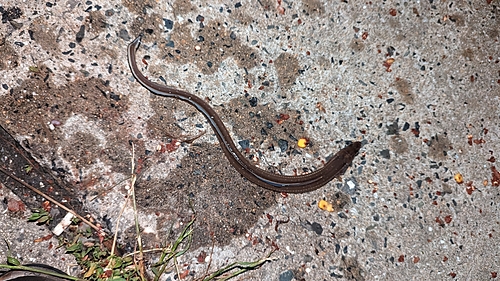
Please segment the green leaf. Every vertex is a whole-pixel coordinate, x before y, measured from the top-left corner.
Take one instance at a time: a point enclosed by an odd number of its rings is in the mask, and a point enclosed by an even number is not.
[[[93,247],[89,247],[85,249],[82,248],[83,251],[82,252],[83,255],[88,255],[89,253],[93,254],[90,256],[94,256],[94,252],[95,248]]]
[[[49,221],[50,219],[50,217],[48,216],[44,216],[42,217],[38,220],[39,221],[37,222],[42,224]]]
[[[16,266],[20,265],[20,262],[15,258],[11,256],[8,256],[7,259],[7,264],[10,265]]]
[[[33,168],[31,165],[25,165],[24,168],[26,173],[28,174]]]
[[[82,253],[78,252],[73,252],[72,254],[77,260],[81,260],[84,256],[83,257]],[[70,253],[72,252],[68,252],[66,253]]]
[[[99,266],[96,270],[97,277],[98,276],[99,276],[103,274],[104,273],[104,269],[100,267]]]
[[[82,249],[82,245],[79,241],[78,243],[72,245],[67,248],[66,251],[69,253],[77,251],[81,251]]]
[[[36,220],[40,219],[41,215],[40,213],[32,213],[32,214],[28,219],[28,221],[32,222],[34,221],[38,221]]]
[[[115,258],[115,263],[113,267],[113,269],[116,269],[121,267],[123,263],[122,264],[122,259],[120,258]]]

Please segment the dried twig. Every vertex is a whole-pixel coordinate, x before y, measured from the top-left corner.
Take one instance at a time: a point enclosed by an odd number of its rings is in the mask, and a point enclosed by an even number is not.
[[[95,225],[74,211],[68,208],[64,205],[41,191],[25,182],[19,178],[13,175],[1,167],[0,168],[0,172],[1,172],[8,176],[32,191],[43,197],[52,203],[58,206],[62,209],[72,214],[79,219],[91,227],[99,233],[102,232],[102,228],[99,227]]]

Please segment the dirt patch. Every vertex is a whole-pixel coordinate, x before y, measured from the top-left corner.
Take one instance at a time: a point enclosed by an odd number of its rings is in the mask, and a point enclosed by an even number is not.
[[[282,53],[276,58],[275,63],[276,69],[278,76],[279,83],[282,88],[288,88],[292,86],[299,75],[299,68],[298,59],[294,55],[287,53]]]
[[[156,1],[152,0],[137,1],[131,0],[123,0],[122,3],[130,12],[137,14],[141,14],[145,13],[145,10],[149,8],[150,9],[156,7]]]
[[[364,50],[365,46],[363,40],[359,39],[353,39],[349,45],[350,49],[351,49],[356,52],[360,52]]]
[[[229,57],[233,58],[239,67],[250,69],[256,66],[260,59],[256,52],[251,48],[241,43],[235,33],[228,30],[223,23],[216,21],[212,21],[205,26],[203,23],[200,28],[192,34],[191,30],[193,23],[175,24],[173,32],[171,34],[171,41],[167,43],[166,48],[159,48],[164,52],[162,57],[165,57],[166,63],[174,63],[179,64],[194,63],[200,70],[203,74],[212,74],[217,71],[221,62]],[[198,17],[199,22],[202,22],[202,17]]]
[[[401,96],[403,100],[406,104],[412,104],[415,98],[412,90],[412,86],[410,84],[407,80],[401,78],[397,78],[395,82],[392,84],[396,89],[397,91]]]
[[[194,248],[211,245],[214,241],[218,244],[229,244],[234,237],[244,235],[249,227],[253,225],[263,215],[265,210],[275,203],[274,197],[275,193],[261,188],[250,183],[240,176],[236,170],[230,166],[220,147],[209,144],[203,143],[190,148],[189,157],[185,157],[180,164],[181,168],[171,172],[167,180],[150,180],[140,178],[137,183],[137,197],[139,205],[148,209],[174,216],[173,220],[160,220],[159,229],[170,230],[175,221],[180,220],[187,224],[193,214],[191,207],[196,214],[196,219],[193,243]],[[170,233],[162,233],[159,237],[166,237]]]
[[[390,141],[390,147],[392,151],[399,154],[403,154],[408,152],[408,143],[406,139],[402,136],[398,134],[399,135],[391,136]]]
[[[11,43],[7,43],[5,38],[0,38],[0,52],[2,55],[2,60],[0,60],[0,70],[3,70],[12,69],[18,66],[19,64],[19,57],[15,51],[10,44]]]
[[[439,161],[445,160],[447,156],[447,152],[452,149],[452,147],[451,143],[445,133],[440,135],[433,136],[430,140],[429,147],[429,157],[434,160]]]
[[[173,3],[172,7],[176,14],[181,15],[189,13],[191,11],[195,10],[196,7],[188,0],[177,0]]]
[[[44,20],[43,17],[37,17],[30,26],[28,31],[30,35],[31,40],[33,40],[39,44],[43,49],[56,55],[59,55],[60,53],[58,45],[56,41],[56,36],[53,31],[52,25]]]
[[[134,19],[132,23],[130,28],[133,32],[134,36],[141,34],[146,34],[150,35],[154,33],[155,30],[157,30],[157,26],[163,24],[163,20],[159,15],[155,13],[149,14],[142,14]],[[126,41],[128,41],[135,38],[130,38],[126,36],[121,37]],[[159,36],[161,43],[165,40]]]
[[[321,15],[325,13],[325,9],[322,3],[318,0],[305,0],[307,1],[303,1],[302,8],[303,8],[303,12],[307,15]]]
[[[347,281],[348,280],[362,281],[366,280],[365,276],[366,274],[362,267],[357,259],[353,257],[343,256],[342,257],[340,268],[342,270]]]
[[[57,87],[51,81],[52,71],[42,65],[37,67],[33,67],[26,75],[28,76],[19,87],[11,89],[10,93],[3,96],[3,102],[0,108],[0,121],[5,124],[6,129],[14,135],[23,137],[25,146],[31,148],[31,152],[45,162],[52,162],[53,169],[70,173],[70,167],[56,167],[56,160],[62,156],[58,154],[58,148],[66,143],[71,139],[73,134],[65,130],[65,124],[69,118],[74,118],[76,113],[92,123],[98,124],[103,131],[120,132],[120,128],[124,123],[120,115],[127,110],[127,97],[113,92],[111,88],[107,86],[107,82],[94,78],[78,80],[63,86]],[[83,155],[85,159],[95,157],[104,157],[103,150],[110,149],[120,149],[119,145],[113,144],[115,140],[121,143],[127,143],[127,135],[115,135],[114,141],[104,142],[104,147],[91,145],[96,143],[90,135],[76,134],[77,142],[83,145],[81,150],[76,146],[68,143],[65,147],[76,154],[65,160],[75,161]],[[123,159],[118,163],[129,163],[127,159]],[[113,155],[121,155],[117,150]]]
[[[196,137],[186,132],[187,130],[191,131],[188,126],[194,126],[199,127],[205,121],[203,116],[192,106],[184,102],[169,98],[154,96],[150,100],[150,105],[156,113],[147,121],[147,131],[148,137],[158,140],[164,143],[168,142],[172,139],[177,139],[184,140]],[[179,118],[176,113],[183,112],[183,117]],[[189,125],[184,125],[183,121],[188,121]],[[193,125],[192,122],[198,123]],[[206,130],[206,127],[201,127]],[[188,117],[191,120],[187,120]]]
[[[100,11],[90,11],[88,16],[86,18],[86,22],[87,30],[91,33],[95,35],[97,35],[102,32],[104,32],[108,25],[106,22],[106,18],[102,12]]]

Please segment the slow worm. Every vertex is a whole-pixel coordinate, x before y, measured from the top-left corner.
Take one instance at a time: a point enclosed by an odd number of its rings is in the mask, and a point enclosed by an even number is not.
[[[141,72],[138,68],[136,62],[136,51],[141,43],[141,35],[128,45],[128,62],[133,75],[141,85],[154,94],[160,96],[178,99],[189,103],[205,116],[213,129],[219,141],[223,151],[232,166],[244,177],[250,181],[264,188],[277,192],[300,193],[312,191],[319,188],[329,182],[333,179],[342,175],[351,164],[361,147],[361,142],[354,142],[344,148],[338,152],[321,168],[310,173],[294,176],[281,175],[268,172],[255,166],[249,162],[237,148],[232,140],[228,131],[218,114],[209,104],[199,97],[185,91],[171,87],[162,85],[149,81]]]

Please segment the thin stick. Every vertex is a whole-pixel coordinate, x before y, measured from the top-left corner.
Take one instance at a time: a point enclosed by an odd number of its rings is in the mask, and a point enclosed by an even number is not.
[[[117,218],[113,240],[110,256],[113,256],[115,251],[117,240],[118,233],[119,229],[120,220],[122,216],[128,202],[128,200],[130,197],[130,190],[129,192],[126,199],[124,204]]]
[[[91,227],[99,233],[103,232],[102,228],[98,227],[78,214],[74,211],[68,208],[54,199],[32,186],[24,182],[24,181],[17,177],[11,174],[7,171],[0,167],[0,171],[2,172],[9,177],[10,177],[27,188],[48,200],[49,201],[58,206],[64,210],[72,214],[79,219]]]
[[[141,279],[145,281],[144,260],[144,256],[141,236],[137,211],[136,201],[135,194],[135,184],[137,177],[135,170],[135,148],[134,143],[131,143],[132,147],[131,170],[131,185],[130,190],[132,197],[132,201],[134,213],[134,216],[136,231],[139,254],[138,261],[139,259],[139,268]]]
[[[177,259],[175,256],[173,259],[177,274],[178,278],[178,280],[181,280],[179,269],[177,261]]]

